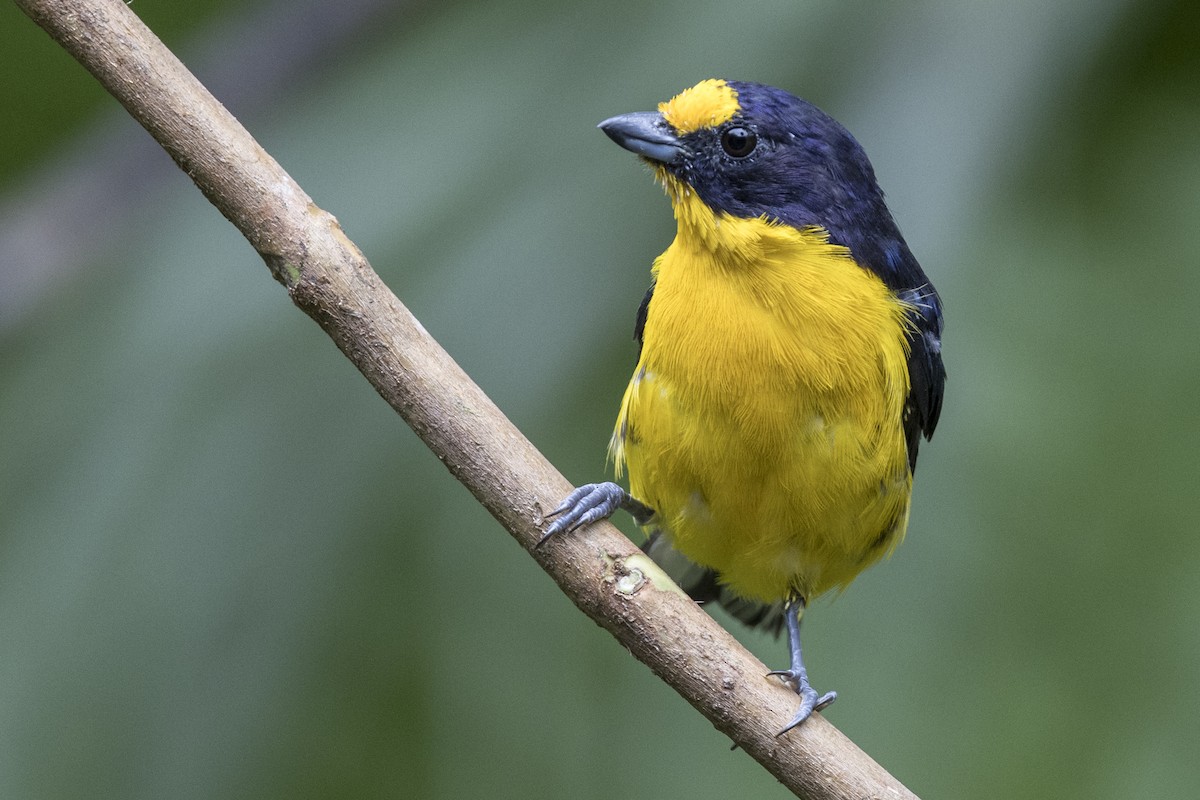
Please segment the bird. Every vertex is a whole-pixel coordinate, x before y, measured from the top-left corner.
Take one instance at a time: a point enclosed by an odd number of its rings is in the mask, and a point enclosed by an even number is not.
[[[636,313],[634,331],[639,357],[622,399],[609,449],[618,480],[627,473],[629,490],[612,481],[580,485],[551,513],[541,543],[625,510],[650,534],[645,548],[698,601],[717,600],[745,623],[788,632],[789,667],[770,672],[798,693],[800,706],[780,736],[832,703],[838,694],[813,690],[804,665],[799,628],[805,609],[817,596],[843,588],[902,541],[908,524],[913,476],[921,438],[931,439],[940,415],[946,375],[941,352],[943,304],[893,220],[864,149],[841,124],[806,100],[761,83],[708,78],[658,105],[657,110],[612,116],[597,127],[647,164],[670,199],[676,226],[675,239],[652,263],[650,285]]]

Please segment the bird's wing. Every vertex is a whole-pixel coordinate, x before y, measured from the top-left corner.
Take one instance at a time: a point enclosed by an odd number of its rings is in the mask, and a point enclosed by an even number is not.
[[[927,439],[931,438],[940,415],[946,375],[941,355],[942,310],[940,300],[931,286],[927,285],[899,292],[900,298],[910,305],[912,326],[909,335],[909,352],[908,363],[910,390],[906,403],[903,423],[907,442],[910,470],[915,470],[919,443],[922,436]]]

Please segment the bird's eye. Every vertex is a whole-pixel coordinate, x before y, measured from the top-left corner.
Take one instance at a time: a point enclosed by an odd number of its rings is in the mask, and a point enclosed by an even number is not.
[[[757,144],[757,137],[752,131],[744,127],[731,127],[722,133],[721,144],[724,151],[733,158],[744,158],[753,152]]]

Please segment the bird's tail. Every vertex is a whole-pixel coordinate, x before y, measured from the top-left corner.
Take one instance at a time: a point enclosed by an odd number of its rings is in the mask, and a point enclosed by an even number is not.
[[[733,616],[749,626],[764,629],[778,636],[784,625],[784,608],[782,602],[770,604],[746,600],[719,583],[717,571],[695,564],[672,547],[667,537],[654,530],[642,548],[692,599],[699,603],[717,602]]]

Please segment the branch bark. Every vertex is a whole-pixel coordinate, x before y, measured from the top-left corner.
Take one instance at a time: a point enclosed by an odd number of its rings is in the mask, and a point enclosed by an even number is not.
[[[296,304],[318,324],[450,470],[541,565],[574,602],[800,798],[916,798],[818,714],[779,739],[774,732],[793,715],[797,696],[764,676],[767,669],[671,583],[637,548],[607,522],[532,549],[540,535],[542,515],[572,488],[454,362],[383,283],[331,215],[320,208],[120,0],[15,0],[18,6],[80,62],[142,124],[210,200],[246,237]]]

